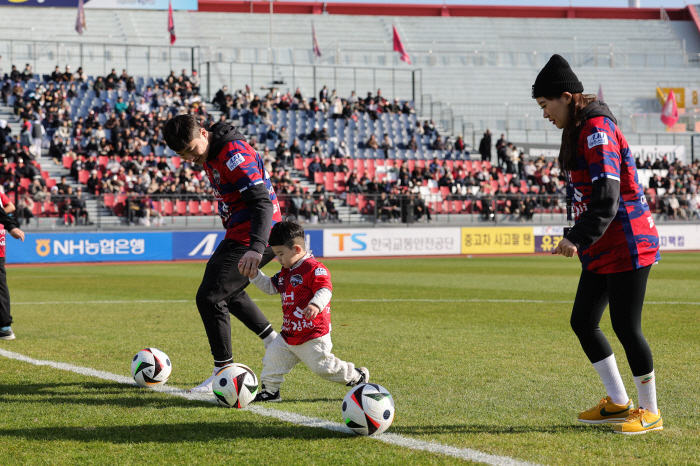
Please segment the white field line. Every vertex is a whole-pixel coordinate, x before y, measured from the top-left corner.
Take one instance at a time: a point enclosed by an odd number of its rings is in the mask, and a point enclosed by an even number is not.
[[[368,438],[411,449],[426,451],[472,461],[498,466],[537,466],[532,463],[521,461],[504,456],[493,455],[466,448],[460,448],[433,442],[428,442],[390,433],[385,433],[378,436]],[[39,366],[47,366],[58,369],[127,385],[138,386],[132,378],[93,369],[60,362],[44,360],[38,360],[21,354],[0,349],[0,356]],[[252,405],[244,409],[259,415],[271,417],[300,426],[320,428],[350,434],[354,433],[343,424],[317,418],[313,418],[294,413]],[[188,393],[186,390],[164,385],[149,388],[152,390],[194,401],[202,401],[217,404],[216,400],[210,395]]]
[[[550,303],[555,304],[573,304],[573,301],[559,300],[545,300],[491,299],[333,299],[332,302],[366,302],[370,303],[413,302],[436,303],[523,303],[546,304]],[[63,304],[122,304],[145,303],[194,303],[194,300],[98,300],[96,301],[56,301],[34,302],[13,302],[12,305],[40,305]],[[648,305],[687,305],[700,306],[700,302],[658,301],[644,301]],[[256,299],[257,302],[279,302],[279,299]]]

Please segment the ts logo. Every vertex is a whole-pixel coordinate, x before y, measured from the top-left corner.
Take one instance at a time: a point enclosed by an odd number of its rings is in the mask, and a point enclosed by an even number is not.
[[[368,235],[365,233],[357,233],[353,234],[349,233],[334,233],[330,236],[338,237],[338,251],[341,252],[345,251],[346,244],[344,239],[349,236],[351,244],[347,244],[349,245],[351,251],[363,251],[367,249],[367,243],[361,239],[359,239]]]

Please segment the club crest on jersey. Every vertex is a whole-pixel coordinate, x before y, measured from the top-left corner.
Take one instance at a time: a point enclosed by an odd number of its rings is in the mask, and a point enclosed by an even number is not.
[[[609,141],[608,140],[608,135],[605,133],[594,133],[587,137],[588,148],[590,149],[597,146],[603,145],[607,145]]]
[[[216,184],[220,184],[220,172],[219,174],[218,170],[214,169],[213,172],[213,177]]]
[[[227,167],[232,171],[242,163],[244,162],[244,158],[242,154],[235,154],[234,156],[229,159],[226,163]]]
[[[328,274],[326,269],[322,268],[317,268],[315,271],[315,276],[327,276]]]
[[[297,274],[293,275],[292,275],[290,279],[290,282],[293,287],[297,287],[299,285],[303,283],[303,278],[301,275]]]

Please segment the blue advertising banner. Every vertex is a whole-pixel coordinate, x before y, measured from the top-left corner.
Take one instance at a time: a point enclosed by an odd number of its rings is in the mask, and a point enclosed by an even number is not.
[[[155,261],[172,260],[172,233],[65,233],[61,234],[47,233],[28,233],[23,243],[7,236],[6,245],[7,263],[90,262],[119,261]]]
[[[168,0],[84,0],[84,9],[123,9],[146,10],[168,10]],[[41,7],[64,7],[77,8],[80,0],[0,0],[0,6]],[[172,0],[172,6],[173,10],[190,10],[194,11],[198,10],[198,0]],[[90,27],[89,17],[88,19],[88,27]]]
[[[172,232],[172,260],[201,259],[209,259],[219,244],[224,238],[226,232],[201,231],[203,232]],[[323,256],[323,230],[306,230],[306,240],[307,246],[317,258]]]

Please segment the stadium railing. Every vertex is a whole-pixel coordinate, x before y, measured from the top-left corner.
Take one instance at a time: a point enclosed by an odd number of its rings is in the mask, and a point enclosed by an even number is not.
[[[345,193],[340,194],[326,193],[321,197],[316,193],[305,193],[301,195],[281,194],[277,195],[282,215],[298,217],[302,222],[313,224],[367,225],[372,224],[401,224],[408,226],[424,223],[463,225],[514,225],[519,223],[542,224],[563,224],[566,220],[566,199],[560,194],[506,193],[466,195],[452,194],[445,187],[437,193],[428,195],[409,194]],[[130,226],[149,226],[171,228],[207,227],[217,229],[221,227],[218,202],[214,196],[194,193],[171,195],[114,194],[94,196],[98,208],[89,219],[89,224],[78,219],[77,225],[91,226],[95,229]],[[669,194],[658,195],[654,189],[648,189],[646,197],[657,223],[700,222],[700,195],[686,197]],[[71,209],[63,205],[71,201],[69,196],[54,196],[51,201],[40,203],[35,201],[28,229],[65,226],[62,215]],[[334,212],[324,205],[330,194],[336,199]],[[323,209],[317,206],[323,202]]]

